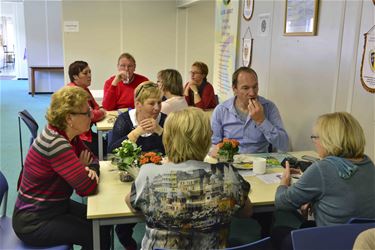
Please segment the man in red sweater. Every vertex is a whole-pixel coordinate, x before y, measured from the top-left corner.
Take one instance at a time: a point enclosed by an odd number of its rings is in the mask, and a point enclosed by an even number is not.
[[[104,88],[104,96],[102,104],[104,109],[109,110],[116,110],[122,108],[134,108],[134,91],[137,86],[141,83],[149,80],[146,77],[135,73],[136,63],[135,59],[130,53],[124,53],[119,56],[117,68],[119,73],[109,78],[105,83]]]

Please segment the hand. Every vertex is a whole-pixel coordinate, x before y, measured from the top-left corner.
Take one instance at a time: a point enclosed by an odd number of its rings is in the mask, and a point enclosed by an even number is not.
[[[305,203],[307,204],[303,204],[300,208],[301,216],[302,214],[303,218],[307,220],[308,219],[308,215],[310,215],[311,217],[312,213],[311,203]]]
[[[283,185],[290,186],[291,176],[290,170],[290,166],[288,161],[286,161],[285,168],[283,174],[281,178],[280,185]]]
[[[121,81],[125,80],[130,77],[127,76],[129,75],[127,71],[119,71],[116,75],[113,81],[112,80],[112,85],[114,86],[118,86],[116,85]]]
[[[217,156],[219,148],[218,144],[214,145],[212,145],[210,150],[208,154],[210,154],[208,155],[214,158],[217,158]]]
[[[107,113],[107,111],[103,108],[98,109],[103,112],[103,117],[105,117]]]
[[[195,81],[191,80],[189,83],[188,87],[194,92],[198,92],[198,90],[197,83]]]
[[[88,167],[85,167],[85,169],[88,173],[88,177],[92,180],[96,180],[96,183],[99,183],[99,178],[96,172],[96,171],[93,170]]]
[[[79,159],[82,164],[86,166],[90,165],[92,162],[91,152],[87,150],[83,150],[80,154],[80,155]]]
[[[152,118],[148,118],[141,121],[139,125],[143,128],[142,129],[148,133],[153,133],[160,130],[161,127],[159,125],[156,120]]]
[[[265,119],[264,111],[263,107],[260,102],[256,99],[255,98],[249,100],[248,108],[250,117],[255,121],[257,125],[260,125]]]

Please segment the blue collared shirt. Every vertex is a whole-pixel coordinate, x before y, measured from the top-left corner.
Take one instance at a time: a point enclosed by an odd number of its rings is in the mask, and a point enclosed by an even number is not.
[[[213,131],[212,140],[212,144],[218,144],[225,138],[235,139],[240,142],[239,151],[241,153],[255,153],[268,152],[268,146],[270,144],[279,151],[287,152],[289,148],[289,140],[288,135],[284,127],[279,111],[274,103],[260,96],[257,98],[264,108],[265,120],[258,126],[249,115],[245,121],[242,121],[234,106],[235,96],[218,105],[214,110],[211,121],[211,126]]]

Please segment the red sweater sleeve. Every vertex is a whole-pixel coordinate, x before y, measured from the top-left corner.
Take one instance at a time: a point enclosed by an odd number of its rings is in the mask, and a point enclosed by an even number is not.
[[[109,110],[116,110],[117,100],[117,95],[116,97],[117,91],[117,86],[112,86],[112,82],[115,77],[116,76],[112,76],[105,82],[104,89],[104,95],[102,103],[104,109]]]
[[[213,87],[210,83],[207,83],[203,90],[203,91],[200,102],[194,104],[195,106],[200,108],[203,109],[212,109],[216,107],[217,103],[216,104],[216,99]]]

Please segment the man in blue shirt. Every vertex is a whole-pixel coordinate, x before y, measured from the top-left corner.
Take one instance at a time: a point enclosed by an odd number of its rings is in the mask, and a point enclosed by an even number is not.
[[[224,138],[236,139],[240,142],[239,153],[255,153],[268,152],[268,148],[270,144],[279,151],[288,151],[289,147],[289,140],[288,135],[284,128],[279,111],[274,103],[258,95],[258,78],[256,73],[253,69],[246,67],[241,67],[235,71],[232,77],[232,88],[234,93],[233,97],[218,105],[215,109],[212,116],[211,125],[213,131],[212,140],[212,144],[216,145],[221,142]],[[218,149],[212,151],[213,157]]]

